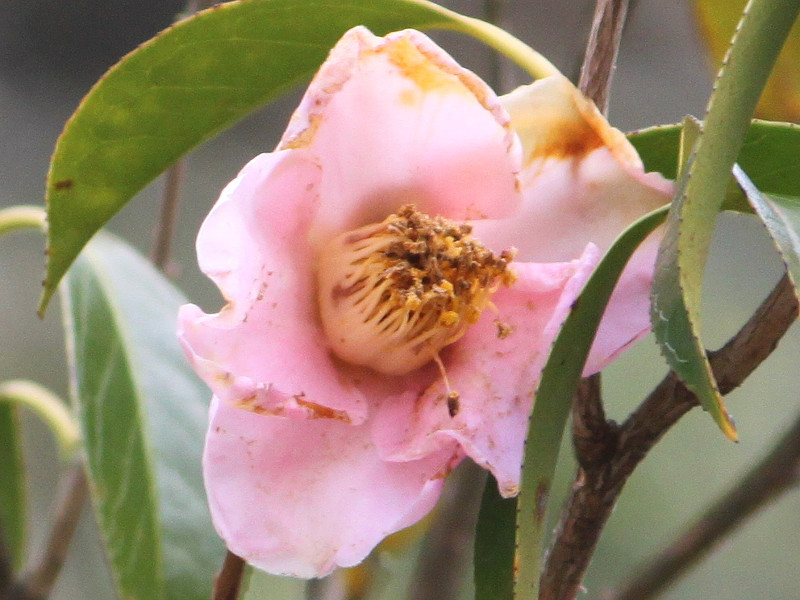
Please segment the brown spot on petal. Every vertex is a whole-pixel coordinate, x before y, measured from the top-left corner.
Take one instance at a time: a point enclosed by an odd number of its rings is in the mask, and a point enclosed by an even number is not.
[[[597,148],[604,146],[604,140],[588,122],[581,120],[569,120],[563,119],[557,126],[553,126],[549,131],[555,134],[541,140],[528,158],[530,160],[552,158],[562,159],[571,158],[580,158]]]
[[[500,320],[495,320],[494,323],[497,329],[497,337],[500,339],[505,339],[512,333],[513,329],[509,324],[498,321]]]
[[[345,411],[333,409],[304,399],[305,394],[293,396],[298,405],[311,411],[312,413],[312,418],[321,418],[330,419],[350,424],[351,420]]]
[[[426,56],[408,38],[400,38],[386,46],[385,50],[391,62],[399,68],[404,75],[415,83],[422,91],[427,92],[435,90],[441,90],[465,92],[464,86],[456,76],[445,72],[434,63]]]
[[[311,144],[322,121],[322,114],[311,114],[309,117],[309,125],[299,133],[292,138],[280,145],[280,149],[294,149],[306,147]]]

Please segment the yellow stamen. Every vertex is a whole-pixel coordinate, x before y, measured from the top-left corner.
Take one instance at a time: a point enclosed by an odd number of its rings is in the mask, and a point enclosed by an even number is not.
[[[333,352],[341,359],[354,364],[367,366],[384,374],[405,374],[433,360],[442,348],[462,337],[470,325],[475,323],[499,286],[513,284],[515,276],[508,266],[515,252],[510,249],[496,256],[471,236],[471,227],[466,224],[457,224],[440,217],[428,217],[408,204],[380,223],[370,224],[336,237],[319,257],[318,268],[319,303],[322,322]]]

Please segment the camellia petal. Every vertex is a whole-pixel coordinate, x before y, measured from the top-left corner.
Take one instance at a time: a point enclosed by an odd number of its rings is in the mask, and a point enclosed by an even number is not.
[[[414,204],[421,212],[457,220],[506,216],[517,210],[521,201],[516,174],[519,169],[520,149],[518,140],[497,97],[483,81],[461,67],[424,35],[415,31],[402,31],[379,39],[363,28],[355,28],[344,36],[312,82],[280,143],[280,148],[307,148],[325,160],[320,195],[338,201],[321,203],[313,237],[318,244],[338,233],[382,220],[403,204]]]
[[[591,101],[587,101],[566,78],[554,76],[521,87],[500,99],[511,115],[513,128],[519,133],[523,147],[523,167],[520,176],[524,202],[521,212],[512,219],[478,222],[475,226],[476,235],[492,247],[501,246],[514,238],[519,260],[543,262],[570,260],[578,255],[589,240],[605,252],[621,232],[637,218],[671,201],[675,185],[657,173],[645,173],[641,161],[632,145],[620,131],[610,126]],[[610,300],[584,371],[586,375],[597,372],[613,360],[620,352],[649,331],[649,292],[660,233],[650,236],[631,257]]]
[[[518,492],[524,440],[533,400],[532,393],[545,362],[549,348],[600,257],[598,248],[590,244],[580,258],[568,263],[515,264],[520,279],[512,288],[498,290],[494,297],[497,313],[486,312],[459,343],[448,348],[442,356],[453,391],[458,394],[458,406],[448,405],[448,393],[442,381],[437,382],[420,397],[402,399],[382,405],[377,419],[375,439],[380,441],[386,460],[414,460],[445,447],[455,438],[474,461],[492,471],[504,496],[515,496]]]
[[[356,27],[340,40],[309,87],[275,152],[255,157],[226,189],[202,226],[197,244],[200,267],[218,286],[227,304],[215,315],[189,304],[180,310],[179,334],[189,360],[215,393],[203,465],[213,521],[230,549],[256,566],[275,573],[314,577],[361,561],[383,537],[420,519],[436,502],[444,477],[466,454],[495,473],[504,496],[517,493],[523,442],[537,380],[555,335],[605,249],[631,221],[669,200],[671,183],[644,172],[633,149],[565,79],[547,78],[500,100],[479,78],[462,68],[420,32],[402,31],[380,38]],[[629,266],[608,310],[587,369],[599,368],[646,330],[646,306],[653,267],[652,249],[643,249]]]
[[[321,416],[357,423],[366,418],[366,399],[351,380],[344,378],[332,363],[316,314],[314,295],[314,253],[305,238],[318,201],[319,167],[305,150],[261,155],[252,160],[223,192],[221,198],[205,221],[198,236],[198,257],[201,269],[217,284],[228,303],[217,315],[204,315],[197,306],[183,306],[179,315],[179,336],[196,369],[216,394],[228,403],[266,414],[309,416]],[[263,202],[264,197],[279,198],[279,202]],[[293,351],[286,352],[285,345],[289,341]]]
[[[437,500],[445,476],[461,456],[455,450],[456,444],[416,461],[393,463],[382,460],[373,447],[368,424],[357,426],[322,420],[296,420],[255,415],[214,400],[211,410],[211,419],[204,460],[209,499],[216,527],[232,552],[244,557],[253,565],[274,573],[308,577],[324,576],[337,566],[351,566],[361,561],[384,537],[415,522],[429,511]]]

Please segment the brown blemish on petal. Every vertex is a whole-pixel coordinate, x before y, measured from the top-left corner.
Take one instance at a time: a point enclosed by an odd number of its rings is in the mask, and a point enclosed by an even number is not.
[[[322,121],[322,114],[311,114],[309,117],[309,122],[308,126],[292,138],[281,144],[280,149],[296,149],[310,146]]]
[[[497,337],[500,339],[505,339],[513,332],[513,328],[509,324],[501,322],[500,320],[495,320],[494,323],[497,329]]]
[[[544,111],[536,116],[536,121],[544,124],[531,126],[543,131],[547,131],[550,135],[541,137],[535,147],[526,158],[529,163],[539,159],[553,158],[562,160],[569,158],[580,158],[585,156],[595,149],[604,146],[604,140],[588,122],[582,119],[570,118],[562,114],[548,114]]]
[[[444,71],[421,52],[419,48],[407,38],[400,38],[387,45],[384,49],[390,61],[399,68],[403,75],[414,82],[423,92],[438,91],[459,92],[463,93],[467,91],[458,77]]]
[[[234,379],[232,374],[229,372],[224,372],[216,375],[215,379],[223,385],[228,385],[232,384]]]
[[[256,414],[268,416],[280,416],[281,411],[277,409],[269,409],[257,403],[257,394],[253,394],[237,401],[234,405],[235,408],[241,409]]]
[[[506,106],[511,114],[513,125],[522,139],[525,153],[524,162],[527,166],[536,161],[551,158],[560,160],[581,159],[598,148],[607,148],[622,165],[641,167],[641,161],[636,152],[623,133],[609,124],[590,99],[586,99],[566,78],[552,77],[536,83],[528,89],[533,90],[528,94],[523,88],[510,94]]]
[[[304,399],[305,398],[304,394],[293,396],[298,405],[312,412],[311,418],[322,418],[334,420],[350,424],[351,420],[345,411],[333,409]]]

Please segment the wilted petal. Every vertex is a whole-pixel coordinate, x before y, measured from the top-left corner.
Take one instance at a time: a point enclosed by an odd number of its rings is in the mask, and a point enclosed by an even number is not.
[[[593,104],[582,96],[569,81],[561,77],[549,77],[518,89],[501,98],[523,143],[523,168],[520,176],[524,198],[522,213],[513,219],[475,223],[476,234],[495,248],[512,239],[519,250],[519,261],[566,261],[578,256],[588,240],[605,252],[622,232],[638,218],[670,201],[675,185],[656,173],[645,173],[636,151],[621,132],[610,126]],[[649,331],[649,293],[660,232],[655,232],[632,256],[609,303],[586,366],[585,374],[596,372],[608,364],[625,348]]]

